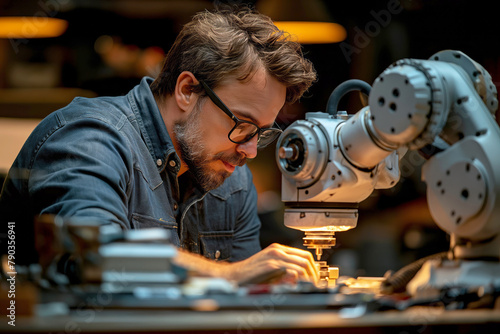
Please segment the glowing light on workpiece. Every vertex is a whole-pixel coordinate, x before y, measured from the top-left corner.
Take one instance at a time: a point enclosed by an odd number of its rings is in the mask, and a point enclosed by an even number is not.
[[[14,38],[18,39],[21,38],[25,39],[34,38],[43,38],[56,37],[62,35],[66,30],[68,25],[67,21],[61,19],[45,17],[32,17],[20,16],[18,17],[0,17],[0,38]]]
[[[274,23],[279,29],[287,32],[291,35],[296,37],[298,42],[302,44],[313,44],[336,43],[343,41],[347,35],[345,28],[339,24],[330,22],[293,21],[275,21]]]
[[[323,226],[319,227],[315,226],[310,227],[301,227],[300,230],[303,231],[311,231],[316,232],[314,231],[321,232],[341,232],[349,230],[355,227],[355,225],[349,225],[351,226],[343,225],[326,225],[328,226]]]

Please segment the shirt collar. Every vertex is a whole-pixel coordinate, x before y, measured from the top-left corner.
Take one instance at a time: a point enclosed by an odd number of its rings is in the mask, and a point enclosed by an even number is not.
[[[166,167],[171,171],[177,173],[180,168],[180,161],[176,153],[171,139],[166,128],[165,124],[153,95],[151,91],[150,86],[154,79],[150,77],[144,77],[139,84],[130,91],[127,96],[129,102],[138,122],[142,136],[146,145],[160,172]]]

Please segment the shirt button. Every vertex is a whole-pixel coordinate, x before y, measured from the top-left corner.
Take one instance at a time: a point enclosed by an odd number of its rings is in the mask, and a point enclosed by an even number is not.
[[[178,209],[178,204],[176,203],[174,203],[173,207],[175,211]]]
[[[220,254],[220,250],[216,250],[215,254],[215,258],[216,260],[220,258],[221,252]]]
[[[176,164],[175,160],[171,160],[170,159],[169,164],[171,167],[175,167],[176,165]]]
[[[162,161],[161,159],[157,159],[156,164],[158,165],[156,166],[161,166],[163,162]]]

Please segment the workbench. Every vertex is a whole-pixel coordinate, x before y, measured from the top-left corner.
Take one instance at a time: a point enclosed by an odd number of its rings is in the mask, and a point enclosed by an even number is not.
[[[0,332],[9,333],[175,333],[298,333],[427,333],[500,333],[500,309],[479,309],[447,310],[441,307],[421,306],[412,307],[402,311],[394,310],[370,310],[370,304],[356,304],[345,295],[315,294],[284,295],[278,294],[263,294],[252,296],[202,296],[190,298],[169,299],[161,298],[142,300],[123,298],[102,294],[86,300],[75,308],[65,309],[63,303],[39,305],[36,314],[30,317],[16,316],[16,327],[9,326],[6,320],[0,321]]]

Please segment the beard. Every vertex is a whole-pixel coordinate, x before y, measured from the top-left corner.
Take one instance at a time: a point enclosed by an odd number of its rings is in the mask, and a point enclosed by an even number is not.
[[[206,143],[202,136],[201,121],[199,115],[201,111],[201,105],[198,104],[186,121],[179,121],[174,124],[173,131],[179,147],[181,158],[187,166],[189,170],[192,174],[196,183],[206,192],[219,187],[232,174],[225,170],[218,171],[211,168],[209,164],[222,160],[232,165],[239,166],[243,166],[246,162],[246,158],[242,155],[237,153],[233,154],[221,152],[214,155],[207,152]]]

